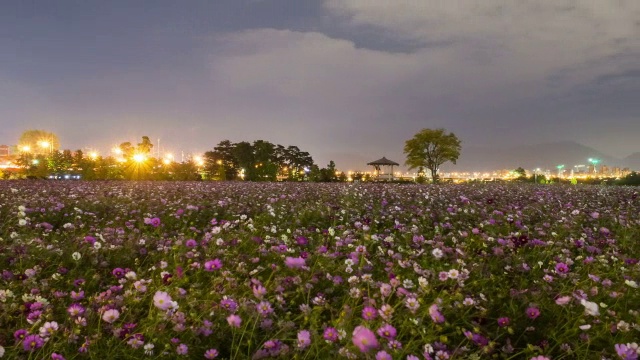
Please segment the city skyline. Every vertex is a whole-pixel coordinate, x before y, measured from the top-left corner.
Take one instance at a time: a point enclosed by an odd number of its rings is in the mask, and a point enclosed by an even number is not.
[[[104,150],[123,141],[134,141],[144,135],[190,153],[206,151],[222,140],[241,141],[265,140],[277,143],[296,145],[312,154],[321,167],[331,159],[349,169],[383,156],[404,163],[403,143],[422,128],[444,128],[461,138],[464,162],[465,149],[510,147],[573,140],[621,159],[640,150],[640,105],[633,95],[640,92],[640,47],[638,43],[640,4],[634,1],[561,3],[554,1],[504,4],[496,1],[439,4],[404,0],[392,3],[372,0],[281,1],[242,1],[159,1],[91,3],[70,1],[48,2],[8,2],[0,16],[0,142],[10,143],[26,129],[44,129],[59,134],[61,143],[72,149],[90,146]]]

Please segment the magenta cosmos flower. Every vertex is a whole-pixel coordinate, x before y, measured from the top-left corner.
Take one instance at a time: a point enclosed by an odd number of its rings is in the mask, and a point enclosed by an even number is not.
[[[216,258],[217,259],[210,260],[206,262],[205,261],[204,268],[205,270],[210,272],[212,271],[219,270],[222,266],[222,261]]]
[[[368,307],[364,307],[362,311],[362,315],[363,319],[368,320],[372,320],[376,318],[378,313],[377,309],[373,307],[367,306]]]
[[[336,342],[338,339],[338,332],[335,328],[331,327],[327,327],[324,331],[323,334],[323,338],[328,341],[332,342]]]
[[[526,311],[526,315],[531,319],[536,319],[540,314],[540,310],[536,307],[529,307]]]
[[[42,347],[44,343],[43,339],[40,336],[36,335],[29,335],[24,338],[23,343],[23,349],[26,351],[33,351],[38,349]]]
[[[364,353],[369,351],[378,347],[379,345],[374,332],[367,328],[363,326],[359,326],[354,329],[352,336],[352,342],[360,351]]]
[[[508,326],[510,323],[510,319],[507,317],[499,317],[497,321],[499,326],[502,327]]]
[[[556,273],[561,274],[565,274],[569,272],[569,268],[567,264],[561,262],[556,264],[555,269]]]

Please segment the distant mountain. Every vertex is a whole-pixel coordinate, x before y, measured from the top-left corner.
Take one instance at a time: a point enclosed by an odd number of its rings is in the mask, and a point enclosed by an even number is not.
[[[499,146],[488,148],[484,147],[468,148],[463,147],[461,155],[456,165],[443,167],[443,171],[485,171],[490,170],[513,169],[520,167],[527,169],[539,168],[544,169],[554,169],[557,165],[564,164],[567,170],[576,165],[589,165],[588,158],[596,158],[600,160],[600,164],[611,167],[623,165],[624,161],[603,153],[590,147],[574,142],[558,142],[533,145],[525,145],[513,147],[503,147]]]
[[[640,170],[640,152],[637,152],[630,155],[623,159],[623,166],[627,167],[633,170]]]

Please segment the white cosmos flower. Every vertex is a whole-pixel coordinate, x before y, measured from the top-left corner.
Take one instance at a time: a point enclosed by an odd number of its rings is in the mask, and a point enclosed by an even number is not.
[[[594,303],[595,302],[590,302],[584,299],[581,299],[580,303],[585,307],[585,313],[588,315],[595,316],[599,316],[599,309],[598,304]]]

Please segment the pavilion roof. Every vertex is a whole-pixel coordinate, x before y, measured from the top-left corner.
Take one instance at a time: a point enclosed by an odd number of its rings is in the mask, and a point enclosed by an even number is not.
[[[387,157],[382,157],[382,158],[372,162],[367,163],[367,165],[374,165],[399,166],[399,164],[393,161],[386,158]]]

